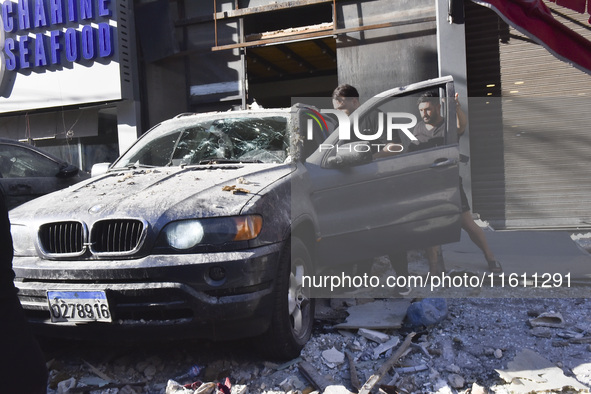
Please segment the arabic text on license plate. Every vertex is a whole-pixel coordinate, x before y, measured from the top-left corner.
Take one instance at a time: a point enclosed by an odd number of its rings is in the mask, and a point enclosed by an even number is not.
[[[102,321],[111,322],[111,315],[106,295],[104,291],[48,291],[47,295],[50,313],[52,322],[85,322]]]

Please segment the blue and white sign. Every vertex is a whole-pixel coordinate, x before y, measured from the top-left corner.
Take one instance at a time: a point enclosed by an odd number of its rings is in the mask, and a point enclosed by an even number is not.
[[[118,48],[119,29],[117,17],[116,0],[5,0],[0,3],[0,113],[111,100],[121,99],[120,55]]]

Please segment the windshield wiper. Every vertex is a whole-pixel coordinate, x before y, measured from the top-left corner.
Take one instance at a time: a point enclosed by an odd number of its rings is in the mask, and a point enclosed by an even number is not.
[[[208,159],[199,161],[198,165],[215,164],[237,163],[263,163],[262,161],[258,160],[249,160],[231,159],[217,158],[215,159]]]
[[[134,163],[135,164],[130,164],[126,165],[126,168],[131,168],[135,169],[142,168],[153,168],[157,167],[153,165],[148,165],[144,164]]]
[[[118,167],[111,169],[113,170],[130,169],[149,168],[153,168],[158,167],[153,165],[142,164],[138,162],[134,162],[136,163],[129,163],[122,167]]]

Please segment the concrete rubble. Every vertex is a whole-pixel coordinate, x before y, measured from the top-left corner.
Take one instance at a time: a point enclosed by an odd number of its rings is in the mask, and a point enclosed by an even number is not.
[[[367,393],[465,393],[561,392],[588,392],[591,385],[591,340],[591,299],[553,299],[449,299],[450,316],[440,324],[417,332],[412,345],[405,349],[400,358],[380,378],[380,382]],[[156,344],[152,347],[110,348],[90,343],[87,348],[65,346],[49,363],[50,375],[49,393],[179,393],[222,393],[217,385],[229,378],[231,394],[357,393],[384,366],[397,350],[408,332],[408,328],[381,331],[386,342],[378,342],[367,338],[365,330],[344,331],[335,329],[331,321],[318,321],[314,335],[299,358],[286,363],[269,362],[256,355],[256,349],[244,342],[228,343],[193,342],[189,344]],[[529,324],[527,309],[538,303],[563,312],[564,328],[551,328],[541,336]],[[206,365],[197,376],[175,381],[197,362]],[[360,388],[352,385],[351,364],[360,382]],[[184,386],[198,381],[204,383],[193,389]],[[304,364],[311,372],[310,376],[302,373]],[[556,341],[565,341],[564,346],[553,346]],[[383,352],[376,349],[394,345]],[[544,375],[536,372],[542,364]],[[317,379],[322,381],[320,388],[314,383]],[[346,362],[350,354],[353,364]],[[520,387],[531,391],[518,391]]]
[[[561,391],[564,389],[570,389],[581,392],[589,389],[589,387],[581,383],[576,379],[572,377],[567,377],[562,369],[552,363],[537,353],[529,349],[524,349],[517,354],[513,360],[508,363],[506,370],[496,370],[505,382],[510,383],[509,391],[516,393],[544,392]]]
[[[483,298],[447,298],[447,317],[436,324],[424,327],[411,326],[404,318],[392,319],[392,314],[399,314],[401,302],[408,307],[414,299],[412,293],[404,299],[368,299],[318,300],[317,318],[313,335],[298,358],[284,362],[266,360],[256,351],[261,344],[254,340],[226,342],[188,341],[106,345],[102,342],[42,341],[50,369],[49,394],[79,393],[83,392],[117,394],[150,393],[160,394],[179,393],[269,394],[428,393],[473,394],[534,392],[539,393],[581,393],[591,391],[591,298],[570,298],[560,289],[544,289],[537,297],[507,298],[501,295]],[[368,314],[369,327],[362,327],[364,305]],[[377,306],[387,305],[380,320]],[[356,318],[349,318],[351,309]]]

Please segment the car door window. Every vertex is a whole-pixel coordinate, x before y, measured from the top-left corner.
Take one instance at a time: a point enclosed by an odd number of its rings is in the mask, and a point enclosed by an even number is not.
[[[0,173],[3,178],[43,177],[54,177],[59,171],[59,163],[54,161],[35,152],[16,146],[0,146]]]
[[[427,89],[442,90],[442,97],[453,97],[453,84],[445,78],[434,82],[426,82],[416,89],[401,88],[388,91],[374,97],[357,109],[359,119],[350,118],[352,130],[337,129],[323,145],[330,149],[315,152],[306,162],[310,185],[310,196],[318,221],[318,241],[315,246],[320,260],[326,265],[341,264],[403,250],[450,242],[458,239],[460,206],[459,191],[459,156],[454,115],[453,122],[449,122],[450,112],[445,109],[443,133],[443,144],[418,150],[407,149],[414,139],[414,127],[421,121],[416,100]],[[403,145],[404,150],[397,149],[389,155],[380,156],[375,153],[390,143]],[[365,159],[366,155],[349,154],[350,150],[365,150],[371,148],[370,160]],[[357,133],[354,128],[357,121]]]
[[[445,102],[446,93],[445,88],[432,90],[427,89],[416,91],[412,95],[388,97],[381,100],[371,107],[367,108],[360,115],[351,117],[351,140],[365,140],[374,153],[381,152],[386,153],[382,155],[374,155],[374,158],[383,158],[389,156],[387,153],[400,155],[457,143],[455,122],[448,122],[448,109]],[[425,93],[430,93],[435,96],[433,100],[438,102],[440,113],[442,117],[441,121],[434,130],[427,133],[421,133],[424,124],[419,109],[419,98]],[[339,140],[339,146],[352,141]]]

